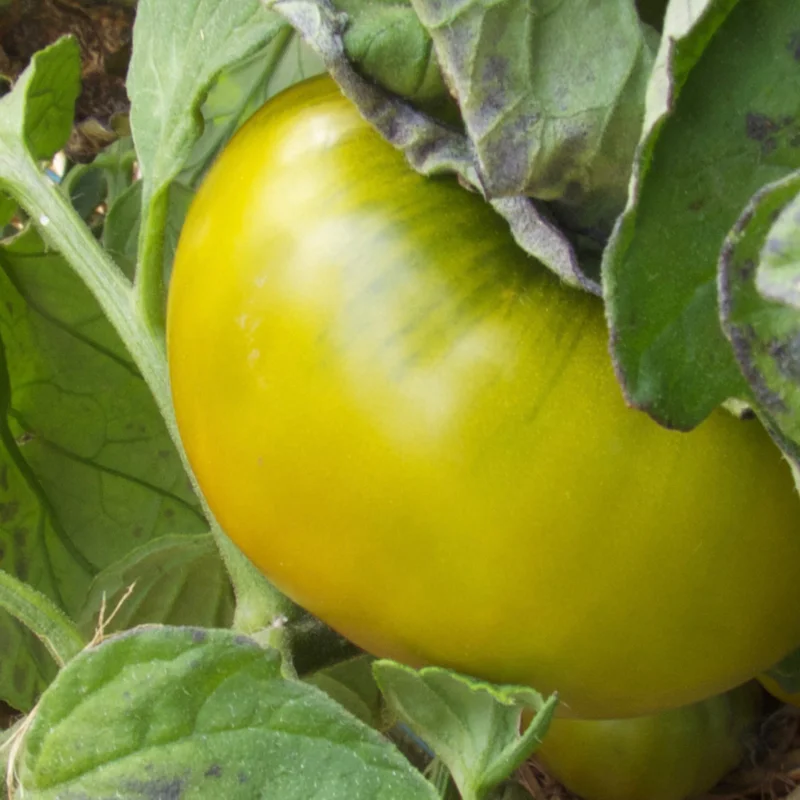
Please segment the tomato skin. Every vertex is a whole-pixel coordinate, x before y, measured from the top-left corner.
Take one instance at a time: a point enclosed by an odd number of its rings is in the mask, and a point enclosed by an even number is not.
[[[529,684],[544,692],[559,690],[566,712],[581,717],[620,718],[683,705],[736,686],[775,662],[800,641],[800,616],[794,613],[796,564],[800,561],[800,520],[790,472],[762,428],[719,411],[690,434],[670,432],[625,405],[608,357],[604,313],[597,299],[566,288],[515,246],[503,221],[482,201],[448,178],[423,179],[369,127],[327,78],[304,82],[273,99],[234,138],[210,172],[185,220],[174,267],[168,307],[168,353],[175,409],[186,452],[209,503],[226,532],[280,589],[366,650],[414,665],[438,664],[493,681]]]
[[[753,682],[727,693],[687,706],[633,719],[613,720],[554,719],[536,755],[550,774],[585,800],[682,800],[705,793],[739,763],[744,755],[748,737],[754,733],[760,707],[761,689]]]

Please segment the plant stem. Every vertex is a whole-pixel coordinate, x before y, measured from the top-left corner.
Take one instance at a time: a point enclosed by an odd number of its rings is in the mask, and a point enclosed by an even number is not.
[[[139,254],[134,288],[135,302],[140,317],[151,336],[160,342],[161,349],[165,349],[165,307],[163,269],[165,238],[165,231],[169,202],[169,184],[163,186],[154,193],[146,180],[142,200],[142,216],[139,240]]]
[[[0,606],[22,623],[41,639],[59,666],[63,666],[85,647],[85,642],[74,625],[63,612],[59,609],[44,595],[0,569]]]
[[[132,286],[94,237],[62,192],[43,175],[34,161],[26,154],[16,159],[13,190],[20,203],[37,223],[44,240],[61,254],[70,264],[95,298],[126,346],[149,387],[166,421],[173,439],[177,440],[177,429],[174,423],[165,356],[162,343],[143,326],[134,309]]]

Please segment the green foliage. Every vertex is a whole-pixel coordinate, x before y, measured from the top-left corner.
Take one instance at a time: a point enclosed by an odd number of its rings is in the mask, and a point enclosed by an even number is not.
[[[408,99],[418,107],[451,120],[459,117],[445,84],[430,35],[418,18],[410,1],[380,0],[337,0],[335,7],[346,13],[348,20],[343,39],[347,55],[363,74],[376,81],[387,90]]]
[[[507,777],[532,754],[545,734],[558,702],[556,696],[546,699],[528,687],[497,687],[441,669],[432,667],[416,671],[390,661],[377,661],[374,666],[375,677],[391,710],[428,744],[449,769],[464,800],[482,800],[490,789]],[[537,713],[524,733],[520,734],[522,712],[525,707]]]
[[[253,641],[224,630],[161,627],[135,629],[83,652],[65,668],[43,696],[28,732],[17,765],[20,793],[33,800],[73,797],[102,798],[121,792],[128,796],[226,797],[235,800],[255,797],[308,798],[316,795],[335,800],[435,800],[433,788],[379,735],[336,705],[326,694],[304,683],[281,679],[278,654],[263,649]]]
[[[749,402],[797,468],[800,463],[800,136],[798,83],[800,5],[780,0],[713,0],[665,2],[536,0],[530,2],[335,0],[230,0],[140,0],[129,77],[132,137],[119,140],[88,165],[70,165],[59,187],[42,170],[69,138],[81,75],[80,47],[68,37],[41,51],[0,102],[0,650],[0,700],[27,712],[43,694],[15,765],[26,798],[133,796],[310,797],[323,786],[326,798],[433,798],[436,792],[381,735],[398,717],[445,762],[464,798],[514,797],[522,790],[505,780],[544,734],[555,704],[526,689],[491,687],[438,669],[412,670],[389,663],[358,656],[318,671],[303,682],[282,677],[300,652],[310,665],[352,652],[316,621],[307,625],[225,539],[187,473],[172,414],[163,348],[163,302],[177,239],[194,192],[221,148],[267,97],[327,67],[366,116],[426,174],[452,172],[490,199],[522,247],[575,286],[599,292],[600,264],[618,374],[627,399],[667,425],[690,429],[728,397]],[[121,601],[106,630],[127,632],[75,655]],[[791,692],[798,686],[795,653],[771,672]],[[524,704],[538,713],[524,735],[518,733]],[[438,769],[443,796],[456,796],[443,769]],[[252,631],[259,643],[222,629]]]
[[[800,315],[793,301],[796,290],[791,278],[800,250],[797,246],[800,228],[797,198],[800,192],[800,170],[761,190],[745,210],[728,238],[722,255],[720,280],[723,324],[732,344],[742,372],[746,376],[760,408],[790,443],[800,443],[800,355],[796,346],[800,338]]]
[[[612,330],[612,344],[620,378],[629,400],[665,424],[682,429],[693,427],[727,397],[746,396],[748,389],[718,322],[717,264],[723,240],[749,198],[760,187],[800,167],[800,148],[792,144],[799,132],[800,95],[796,91],[798,66],[791,33],[800,23],[800,11],[795,4],[770,0],[762,3],[707,2],[703,15],[691,21],[677,15],[679,4],[668,14],[658,67],[651,81],[647,123],[637,159],[628,207],[605,254],[605,290]]]
[[[212,537],[207,534],[161,536],[132,551],[99,573],[92,582],[78,618],[83,635],[89,640],[101,623],[106,633],[126,630],[147,623],[159,623],[171,625],[203,625],[209,627],[230,627],[233,618],[234,602],[228,577]],[[98,616],[105,611],[104,620]]]

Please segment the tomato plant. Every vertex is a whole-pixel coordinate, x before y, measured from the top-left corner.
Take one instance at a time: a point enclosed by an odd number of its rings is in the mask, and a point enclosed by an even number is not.
[[[556,717],[550,752],[566,731],[597,730],[628,743],[625,784],[674,795],[699,787],[698,752],[718,774],[736,741],[689,707],[759,674],[795,691],[800,622],[794,610],[800,469],[800,150],[797,146],[799,4],[775,0],[690,3],[649,0],[442,3],[437,0],[0,0],[0,758],[10,797],[119,796],[150,790],[241,800],[256,796],[495,800],[525,793],[524,765]],[[773,748],[762,794],[793,783],[772,780]],[[750,409],[747,423],[718,409]],[[681,753],[670,786],[663,774]]]
[[[589,720],[555,719],[536,755],[551,774],[586,800],[682,800],[700,795],[710,789],[743,758],[749,737],[754,736],[761,694],[758,684],[750,683],[724,694],[687,706],[633,719],[613,720]]]
[[[173,398],[183,442],[203,492],[225,530],[280,589],[367,650],[415,665],[434,663],[490,680],[559,691],[567,714],[613,719],[675,707],[736,686],[775,661],[800,640],[800,621],[794,607],[800,516],[790,471],[759,424],[718,411],[691,433],[670,432],[625,405],[609,359],[603,308],[596,298],[570,290],[518,249],[498,215],[450,178],[422,179],[374,132],[328,78],[297,85],[269,103],[239,132],[213,168],[192,205],[178,247],[168,302],[168,349]]]

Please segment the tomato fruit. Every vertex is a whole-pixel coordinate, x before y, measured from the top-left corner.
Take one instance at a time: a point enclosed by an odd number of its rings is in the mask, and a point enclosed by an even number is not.
[[[758,680],[763,687],[774,697],[779,700],[790,705],[800,708],[800,691],[789,691],[783,688],[779,682],[773,677],[766,673],[758,674]]]
[[[790,471],[761,427],[719,411],[690,434],[667,431],[625,405],[610,363],[602,304],[595,298],[569,289],[519,249],[492,208],[448,177],[423,179],[368,125],[328,78],[297,85],[270,101],[234,136],[203,183],[181,232],[168,303],[168,355],[176,416],[187,454],[209,504],[226,532],[281,590],[369,652],[415,665],[439,664],[485,679],[559,690],[566,710],[576,716],[613,718],[683,705],[736,686],[775,662],[800,641],[795,585],[800,553],[800,515]]]
[[[757,684],[753,682],[721,695],[687,706],[637,718],[617,720],[598,720],[554,719],[536,755],[549,773],[585,800],[681,800],[707,792],[740,762],[745,753],[748,738],[753,735],[758,718],[761,692]]]

